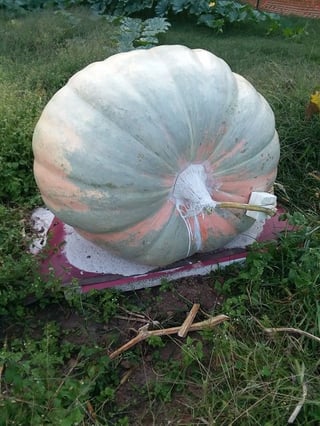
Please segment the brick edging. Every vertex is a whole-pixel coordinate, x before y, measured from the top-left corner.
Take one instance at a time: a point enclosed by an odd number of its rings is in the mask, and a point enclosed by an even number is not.
[[[311,18],[320,18],[320,0],[258,0],[243,0],[242,3],[246,3],[250,4],[255,7],[256,7],[258,3],[260,10],[270,12],[277,13],[285,15],[293,15]]]

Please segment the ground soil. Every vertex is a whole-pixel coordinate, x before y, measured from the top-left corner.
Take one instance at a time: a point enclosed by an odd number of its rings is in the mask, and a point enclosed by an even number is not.
[[[128,307],[128,300],[131,309],[122,308],[120,304],[117,314],[104,323],[84,318],[69,307],[61,305],[51,305],[37,314],[37,320],[41,322],[54,321],[65,331],[66,341],[78,345],[95,345],[106,349],[106,354],[110,354],[115,350],[136,336],[139,328],[149,323],[149,329],[166,328],[181,325],[195,302],[201,305],[194,321],[201,321],[216,315],[222,299],[213,288],[219,277],[207,276],[197,276],[180,279],[162,286],[130,292],[122,293],[126,301],[123,305]],[[155,425],[159,426],[172,424],[179,425],[193,424],[192,413],[192,407],[188,408],[187,395],[192,396],[193,402],[200,396],[195,384],[188,385],[188,392],[176,393],[171,401],[162,402],[154,400],[147,392],[149,386],[161,377],[155,366],[154,351],[162,362],[175,360],[180,361],[182,356],[181,346],[186,343],[186,338],[180,338],[176,335],[164,337],[165,346],[154,348],[144,341],[139,343],[130,351],[123,354],[114,360],[116,370],[120,371],[121,381],[116,393],[116,401],[117,405],[129,419],[129,425]],[[188,336],[202,339],[198,332],[192,332]],[[36,337],[38,331],[36,323],[32,334]]]
[[[166,328],[181,325],[194,303],[199,303],[201,307],[194,321],[200,321],[216,314],[218,306],[223,301],[213,288],[214,278],[209,276],[205,277],[199,277],[178,279],[172,286],[171,290],[163,291],[161,287],[154,288],[150,290],[140,290],[131,295],[135,303],[141,306],[145,306],[144,316],[154,324],[158,323],[161,328]],[[117,402],[122,406],[130,406],[131,424],[151,425],[186,424],[193,424],[192,414],[186,409],[187,403],[182,394],[177,394],[171,402],[166,402],[165,409],[159,405],[159,401],[155,404],[152,400],[143,396],[139,397],[135,390],[144,388],[148,388],[148,384],[157,380],[158,373],[154,367],[153,354],[155,350],[143,341],[136,349],[139,354],[139,364],[132,363],[125,360],[120,363],[123,370],[123,377],[127,377],[120,387],[117,393]],[[159,358],[164,362],[181,359],[181,346],[187,340],[174,336],[164,337],[165,346],[157,349]],[[122,343],[126,342],[137,334],[132,330],[141,327],[143,323],[134,321],[134,316],[127,315],[127,319],[120,320],[114,317],[115,322],[112,326],[116,326],[120,332]],[[188,389],[189,394],[195,393],[194,400],[200,396],[191,384]],[[161,412],[161,419],[156,415]],[[158,328],[152,324],[150,328]],[[189,334],[194,337],[195,332]],[[157,417],[156,422],[153,416]]]

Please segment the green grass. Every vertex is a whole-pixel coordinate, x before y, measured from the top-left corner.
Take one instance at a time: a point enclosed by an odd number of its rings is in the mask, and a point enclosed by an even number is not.
[[[115,51],[115,44],[110,40],[115,34],[115,30],[104,20],[94,19],[86,10],[81,10],[72,14],[50,11],[39,12],[36,17],[32,13],[20,18],[6,19],[2,15],[0,31],[0,90],[1,94],[0,113],[1,119],[0,136],[1,143],[0,150],[0,200],[6,203],[21,202],[29,197],[33,198],[36,192],[31,171],[32,163],[31,140],[34,127],[42,109],[54,93],[63,86],[71,75],[91,62],[104,59]]]
[[[116,51],[114,36],[117,29],[103,19],[96,20],[84,9],[77,9],[66,15],[49,10],[30,13],[18,18],[0,16],[0,346],[0,425],[162,425],[169,424],[198,425],[246,425],[280,426],[285,424],[303,397],[302,407],[296,419],[296,425],[318,425],[320,421],[320,344],[314,337],[320,337],[320,184],[317,173],[320,166],[320,116],[307,121],[304,113],[311,91],[319,84],[320,49],[319,45],[320,21],[296,20],[297,25],[306,25],[307,34],[291,39],[275,35],[267,37],[262,26],[230,28],[220,37],[208,29],[177,20],[169,32],[161,37],[161,43],[186,45],[195,48],[204,48],[224,58],[235,71],[245,76],[266,98],[274,109],[281,145],[278,184],[276,190],[280,199],[291,213],[290,218],[300,228],[295,232],[288,232],[277,242],[253,247],[243,268],[232,267],[208,277],[210,288],[217,290],[223,299],[214,309],[199,313],[199,318],[222,313],[229,315],[231,320],[210,331],[192,334],[186,339],[165,337],[144,342],[113,361],[106,355],[134,335],[130,328],[142,326],[139,322],[120,320],[118,316],[134,318],[130,311],[159,322],[161,327],[181,324],[187,311],[199,299],[204,288],[199,285],[192,300],[183,295],[181,283],[166,283],[160,288],[125,294],[108,291],[81,295],[71,290],[64,292],[54,276],[45,282],[38,275],[36,262],[27,252],[30,235],[29,211],[41,203],[32,175],[31,139],[34,126],[45,104],[70,76],[90,62],[103,59]],[[264,329],[272,327],[294,328],[311,335],[281,331],[269,333]],[[177,302],[173,309],[165,307],[168,300]]]

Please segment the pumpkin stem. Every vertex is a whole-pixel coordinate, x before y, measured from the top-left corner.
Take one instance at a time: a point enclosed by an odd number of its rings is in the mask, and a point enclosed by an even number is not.
[[[264,222],[265,215],[272,216],[276,215],[275,202],[275,197],[269,193],[261,192],[252,192],[248,203],[228,202],[217,202],[211,198],[210,194],[207,187],[207,175],[204,166],[200,164],[191,164],[178,175],[171,195],[176,206],[177,211],[184,222],[186,226],[189,240],[188,247],[187,256],[190,255],[192,242],[199,252],[202,247],[202,238],[198,216],[201,213],[211,214],[217,209],[236,209],[247,210],[246,214],[259,222]]]
[[[217,204],[218,209],[219,208],[232,208],[245,210],[250,211],[254,211],[263,213],[272,217],[276,214],[276,209],[253,204],[240,203],[232,202],[221,202]]]
[[[198,217],[197,217],[199,213],[213,211],[217,204],[211,197],[206,185],[207,176],[203,165],[197,164],[191,164],[178,175],[174,186],[172,194],[177,210],[185,224],[187,229],[189,242],[188,247],[187,256],[190,254],[192,241],[195,245],[197,251],[201,250],[202,244],[202,239]]]
[[[238,209],[263,213],[269,216],[274,216],[276,213],[276,209],[272,207],[252,203],[224,202],[217,202],[212,199],[206,185],[207,177],[204,167],[200,164],[191,164],[183,171],[177,177],[172,194],[175,200],[177,208],[181,216],[185,218],[193,216],[194,217],[203,212],[210,215],[216,208],[225,209]]]
[[[211,212],[216,208],[217,204],[211,197],[206,185],[207,177],[204,167],[200,164],[191,164],[177,176],[172,195],[176,204],[183,215],[186,217],[196,216],[202,212]]]

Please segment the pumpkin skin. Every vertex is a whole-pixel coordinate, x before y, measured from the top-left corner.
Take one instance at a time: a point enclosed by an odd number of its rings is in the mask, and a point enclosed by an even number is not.
[[[192,202],[175,190],[178,177],[191,166],[202,176],[203,188],[213,200],[247,203],[252,191],[271,191],[275,179],[279,157],[279,145],[273,112],[266,101],[247,80],[233,72],[223,60],[204,50],[177,46],[160,46],[147,50],[138,50],[117,54],[103,61],[91,64],[73,76],[64,87],[55,94],[44,109],[34,131],[33,142],[35,178],[45,204],[59,218],[76,229],[82,236],[124,258],[148,265],[163,266],[186,257],[196,252],[206,252],[222,247],[251,226],[255,221],[239,209],[217,209],[208,215],[205,208],[192,209]],[[199,186],[195,185],[194,194],[201,193]],[[193,185],[192,175],[188,182]]]

